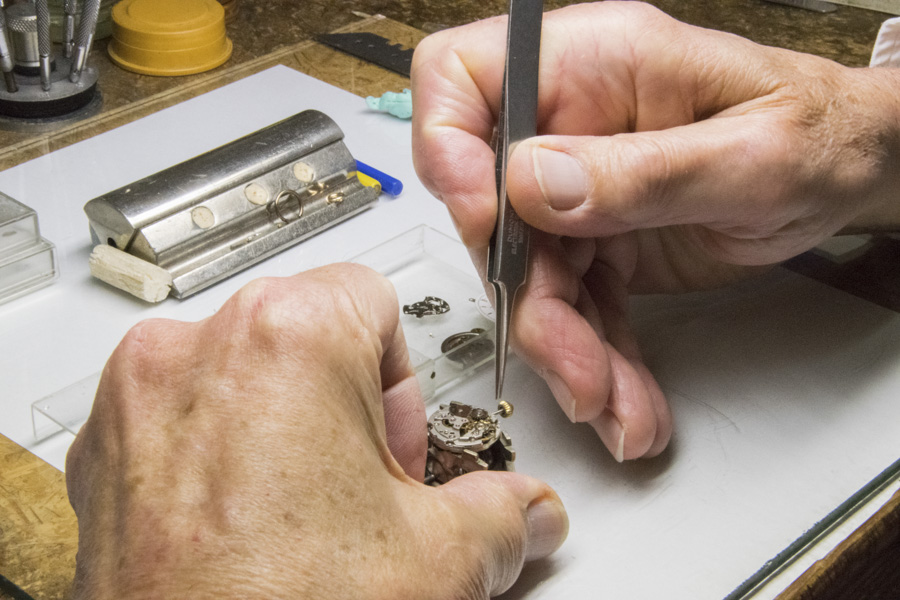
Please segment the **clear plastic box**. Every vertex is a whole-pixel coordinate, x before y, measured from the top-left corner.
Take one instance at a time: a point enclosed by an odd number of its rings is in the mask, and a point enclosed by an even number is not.
[[[368,266],[385,275],[396,289],[400,306],[400,321],[409,349],[411,360],[426,403],[431,404],[442,390],[468,376],[491,360],[494,355],[494,326],[491,309],[480,281],[475,275],[465,247],[457,241],[423,224],[367,251],[350,260]],[[39,440],[64,430],[76,434],[88,417],[100,378],[99,372],[32,403],[32,421],[35,438]],[[403,312],[403,306],[424,300],[426,296],[439,297],[449,305],[449,311],[441,314],[418,317]]]
[[[58,278],[57,258],[54,245],[41,237],[36,213],[30,208],[0,192],[0,304],[7,302],[47,285]]]
[[[426,401],[433,399],[441,390],[467,376],[494,357],[494,322],[481,282],[475,275],[467,251],[461,243],[425,225],[421,225],[382,244],[356,257],[351,261],[367,265],[386,276],[394,284],[401,309],[400,320],[420,386]],[[423,300],[430,296],[445,300],[451,310],[443,314],[425,316],[421,318],[403,312],[403,307]]]

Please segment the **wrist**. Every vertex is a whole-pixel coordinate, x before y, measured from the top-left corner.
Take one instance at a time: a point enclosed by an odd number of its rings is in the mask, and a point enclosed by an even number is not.
[[[871,138],[860,151],[867,154],[866,158],[870,163],[872,180],[869,197],[860,199],[862,208],[846,226],[843,233],[900,231],[900,68],[876,68],[851,69],[851,84],[858,91],[852,96],[865,104],[861,107],[867,116],[865,128]]]

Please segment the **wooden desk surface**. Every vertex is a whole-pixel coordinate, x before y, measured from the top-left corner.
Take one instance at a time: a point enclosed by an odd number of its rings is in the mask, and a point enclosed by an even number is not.
[[[74,574],[77,545],[77,521],[67,498],[64,474],[42,461],[26,450],[0,435],[0,573],[37,598],[64,598]]]
[[[371,31],[412,48],[423,36],[422,30],[384,18],[359,18],[348,12],[335,12],[334,4],[323,0],[299,3],[294,0],[275,0],[257,5],[244,3],[229,24],[229,34],[235,42],[235,54],[231,62],[211,73],[183,78],[153,78],[124,73],[104,62],[100,85],[104,92],[104,111],[91,119],[46,134],[26,135],[0,132],[0,168],[6,168],[108,130],[277,64],[283,64],[363,96],[408,86],[407,79],[307,40],[312,33],[335,29]],[[3,590],[4,576],[35,599],[66,598],[73,574],[77,541],[77,523],[66,498],[64,475],[0,435],[0,599],[28,597],[11,588]],[[819,54],[852,66],[866,65],[877,28],[887,15],[843,7],[830,17],[769,4],[762,1],[720,0],[657,0],[652,3],[684,21],[737,33],[763,43]],[[900,599],[900,493],[823,561],[818,563],[781,596],[779,600]],[[427,31],[505,12],[506,0],[434,2],[362,0],[358,9],[383,13]],[[100,43],[94,59],[108,62]],[[547,0],[548,9],[569,3],[562,0]],[[289,18],[272,19],[277,10]]]

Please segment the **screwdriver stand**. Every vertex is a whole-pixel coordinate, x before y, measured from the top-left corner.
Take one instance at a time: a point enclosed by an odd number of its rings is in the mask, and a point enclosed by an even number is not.
[[[38,73],[24,70],[16,70],[17,91],[9,92],[0,85],[0,115],[22,119],[47,119],[70,114],[88,105],[98,96],[97,83],[99,76],[97,69],[87,66],[82,72],[78,82],[74,83],[69,80],[70,60],[64,57],[59,57],[54,60],[50,78],[51,84],[50,90],[43,91]]]

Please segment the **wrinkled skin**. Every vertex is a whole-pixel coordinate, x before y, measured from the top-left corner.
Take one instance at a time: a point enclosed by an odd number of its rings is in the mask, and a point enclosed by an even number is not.
[[[545,15],[541,50],[538,137],[519,144],[511,154],[507,178],[509,196],[517,212],[535,228],[528,284],[519,294],[512,340],[519,355],[543,376],[570,420],[591,423],[617,460],[659,454],[669,441],[673,422],[664,396],[643,362],[626,314],[628,294],[696,290],[729,284],[799,253],[841,230],[900,226],[900,74],[897,69],[850,69],[820,58],[757,45],[733,35],[687,26],[640,2],[606,2],[568,7]],[[446,205],[477,266],[482,267],[496,216],[494,160],[489,144],[496,117],[502,77],[506,21],[502,17],[435,34],[419,44],[413,60],[413,157],[422,182]]]
[[[259,280],[239,291],[215,315],[197,323],[156,320],[140,323],[127,334],[106,365],[92,412],[69,452],[66,473],[71,502],[79,519],[79,545],[74,597],[95,599],[166,598],[400,598],[481,599],[510,587],[525,560],[546,556],[560,545],[567,532],[567,518],[557,495],[542,482],[510,472],[465,475],[438,489],[422,485],[426,437],[424,409],[398,322],[398,305],[391,285],[375,273],[357,265],[335,265],[288,278]]]

